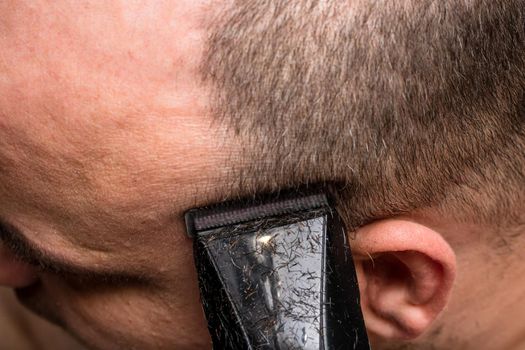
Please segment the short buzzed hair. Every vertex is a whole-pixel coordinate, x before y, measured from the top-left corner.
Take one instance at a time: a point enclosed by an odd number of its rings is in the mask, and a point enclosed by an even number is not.
[[[219,13],[212,27],[202,71],[204,79],[214,87],[213,114],[235,131],[246,147],[244,167],[235,174],[242,192],[249,193],[320,182],[335,183],[344,205],[340,209],[350,230],[373,220],[427,208],[436,208],[456,219],[499,224],[520,222],[525,200],[525,0],[388,0],[384,1],[262,0],[237,1]]]

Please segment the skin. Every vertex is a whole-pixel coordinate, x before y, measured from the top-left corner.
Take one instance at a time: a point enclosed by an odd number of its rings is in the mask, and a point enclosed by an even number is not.
[[[42,349],[70,349],[81,350],[85,348],[80,345],[60,328],[47,322],[28,310],[18,303],[13,293],[8,288],[0,288],[0,335],[2,339],[2,347],[9,349],[25,350]]]
[[[182,217],[184,210],[211,201],[216,179],[224,169],[225,159],[235,153],[219,129],[210,127],[211,118],[205,115],[207,89],[196,84],[196,69],[204,32],[200,17],[206,4],[188,0],[172,5],[159,2],[154,7],[142,3],[114,2],[100,5],[76,2],[5,2],[0,5],[1,20],[0,99],[0,189],[2,217],[20,229],[33,244],[77,266],[106,271],[121,270],[147,276],[151,282],[135,285],[118,284],[92,288],[86,282],[81,289],[72,278],[50,273],[39,273],[41,285],[24,301],[97,347],[106,348],[120,337],[124,345],[164,347],[203,348],[209,341],[200,305],[191,252],[191,242],[186,238]]]
[[[18,292],[21,303],[60,325],[94,348],[181,349],[205,349],[211,346],[199,300],[190,240],[186,236],[182,215],[187,209],[217,201],[230,195],[222,180],[238,165],[240,147],[235,137],[210,116],[208,102],[210,88],[202,84],[198,74],[198,64],[204,48],[206,25],[212,1],[183,0],[170,2],[130,1],[95,2],[83,1],[6,1],[0,3],[0,163],[0,217],[20,230],[25,238],[40,249],[76,267],[94,272],[86,276],[75,273],[40,270],[17,261],[8,249],[1,247],[2,283],[14,287],[30,287]],[[444,237],[458,255],[458,279],[448,307],[440,321],[432,324],[427,337],[444,346],[455,339],[474,339],[467,345],[476,350],[490,338],[491,348],[508,349],[522,347],[523,341],[515,324],[523,324],[525,311],[516,306],[523,297],[523,287],[514,283],[525,275],[519,254],[503,259],[484,240],[484,228],[463,226],[427,214],[410,218],[423,222]],[[98,276],[106,273],[126,274],[132,277],[126,280],[108,281]],[[457,326],[444,332],[443,323],[464,324],[459,333]],[[504,305],[493,301],[495,295],[506,298]],[[380,238],[374,247],[382,247]],[[478,322],[469,321],[476,314]],[[500,338],[492,336],[499,329]],[[486,261],[497,262],[488,267]],[[514,273],[505,273],[512,266]]]

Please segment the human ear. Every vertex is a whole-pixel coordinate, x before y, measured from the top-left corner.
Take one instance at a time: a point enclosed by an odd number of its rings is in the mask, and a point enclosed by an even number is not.
[[[448,303],[456,275],[456,261],[455,254],[449,245],[438,232],[424,225],[404,219],[387,219],[368,224],[357,230],[352,246],[361,294],[361,304],[368,332],[373,337],[378,337],[383,340],[409,340],[417,337],[429,329],[431,325]]]

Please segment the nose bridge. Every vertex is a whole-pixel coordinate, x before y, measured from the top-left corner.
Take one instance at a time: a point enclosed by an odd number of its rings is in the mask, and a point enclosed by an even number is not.
[[[36,271],[32,266],[17,259],[10,249],[5,246],[0,239],[0,286],[4,286],[14,288],[19,288],[26,287],[34,283],[37,279]]]

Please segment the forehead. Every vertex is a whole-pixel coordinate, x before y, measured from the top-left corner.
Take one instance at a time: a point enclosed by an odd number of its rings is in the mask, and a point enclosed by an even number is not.
[[[198,64],[206,34],[201,20],[206,6],[205,1],[151,2],[130,1],[116,2],[46,2],[33,1],[0,4],[0,47],[0,212],[20,223],[43,222],[45,227],[51,223],[61,232],[75,231],[75,239],[82,239],[82,232],[138,230],[163,216],[167,217],[194,205],[197,191],[213,184],[225,170],[225,158],[231,155],[229,140],[219,126],[213,123],[207,112],[207,88],[201,84],[198,74]]]
[[[0,36],[2,48],[0,64],[4,87],[7,83],[12,95],[4,97],[32,98],[31,104],[39,102],[48,106],[74,109],[84,107],[84,112],[90,104],[93,112],[102,104],[120,105],[132,102],[135,109],[145,104],[154,104],[169,108],[175,108],[198,97],[199,93],[195,77],[206,33],[202,17],[206,13],[203,1],[146,2],[134,1],[118,2],[64,1],[52,2],[32,1],[22,2],[5,2],[1,3]],[[45,101],[36,101],[37,97]]]

